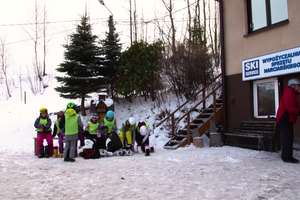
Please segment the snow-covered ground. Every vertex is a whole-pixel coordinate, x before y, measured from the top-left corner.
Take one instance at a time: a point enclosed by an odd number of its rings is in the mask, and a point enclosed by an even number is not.
[[[1,130],[0,151],[0,200],[20,199],[24,200],[65,199],[102,200],[109,199],[116,200],[120,199],[151,200],[185,199],[190,200],[197,199],[224,199],[237,200],[242,199],[251,200],[274,199],[282,200],[287,199],[296,200],[300,199],[300,165],[294,164],[286,164],[281,161],[277,153],[262,152],[230,147],[212,148],[207,147],[199,149],[192,146],[174,151],[163,150],[162,146],[167,141],[166,130],[159,128],[154,131],[151,141],[156,148],[156,152],[149,157],[139,154],[129,157],[113,157],[94,160],[84,160],[78,157],[76,163],[66,163],[61,159],[56,158],[44,159],[38,159],[33,156],[33,138],[35,134],[33,123],[38,114],[40,106],[46,106],[51,113],[64,109],[68,100],[61,98],[50,86],[42,95],[35,96],[28,94],[26,106],[15,96],[8,101],[0,101],[1,118],[0,123]],[[174,110],[178,102],[175,97],[169,96],[163,105],[159,106],[153,102],[147,102],[137,99],[132,103],[121,101],[115,106],[117,119],[119,126],[132,115],[138,120],[146,120],[151,126],[155,121],[156,115],[162,110]],[[296,157],[300,159],[300,152],[296,152]]]
[[[9,199],[36,200],[53,199],[60,200],[64,199],[73,200],[108,200],[129,199],[142,200],[169,200],[173,199],[188,200],[217,199],[234,200],[251,200],[274,199],[283,200],[287,199],[294,200],[300,199],[300,165],[286,164],[280,161],[278,154],[248,150],[230,147],[197,149],[192,147],[172,151],[160,150],[149,157],[145,157],[140,154],[129,157],[119,157],[103,158],[96,160],[85,160],[78,158],[76,163],[65,163],[60,159],[53,158],[49,159],[37,159],[30,154],[21,152],[17,153],[0,152],[0,199]]]

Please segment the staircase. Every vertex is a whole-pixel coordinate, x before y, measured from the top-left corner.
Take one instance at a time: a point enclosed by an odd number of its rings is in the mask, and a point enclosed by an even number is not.
[[[216,76],[207,87],[201,89],[197,94],[197,96],[200,96],[200,99],[192,102],[187,101],[179,107],[168,116],[153,127],[156,128],[160,126],[167,121],[171,119],[172,130],[171,131],[171,138],[164,146],[165,149],[176,149],[187,145],[191,143],[194,137],[202,136],[203,134],[207,133],[211,126],[211,122],[217,124],[222,122],[223,103],[221,91],[223,86],[222,81],[221,74]],[[182,108],[188,104],[192,106],[186,111],[182,113]],[[207,107],[206,105],[212,98],[212,103]],[[178,128],[181,126],[183,128]],[[174,117],[177,116],[177,118]]]
[[[253,120],[249,121],[244,121],[240,124],[240,128],[236,130],[232,130],[232,131],[228,133],[224,133],[224,140],[226,145],[236,146],[258,150],[262,150],[269,151],[273,152],[278,150],[278,146],[275,121],[273,120]]]

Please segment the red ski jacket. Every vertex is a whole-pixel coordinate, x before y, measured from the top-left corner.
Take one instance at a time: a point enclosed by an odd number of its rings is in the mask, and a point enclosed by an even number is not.
[[[296,122],[300,111],[300,109],[297,97],[298,94],[297,93],[294,89],[288,86],[284,89],[284,91],[282,97],[281,96],[279,107],[277,111],[276,120],[277,123],[281,120],[285,112],[286,113],[287,111],[289,122],[294,123]]]

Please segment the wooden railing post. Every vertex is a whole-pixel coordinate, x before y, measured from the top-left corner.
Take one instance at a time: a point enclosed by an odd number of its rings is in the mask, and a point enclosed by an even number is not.
[[[206,98],[205,100],[206,96],[206,89],[205,87],[202,93],[203,107],[204,110],[206,107]]]
[[[213,106],[214,118],[216,115],[216,91],[214,91],[213,94]]]
[[[172,136],[175,136],[175,128],[176,130],[175,123],[175,119],[174,112],[171,116],[172,130]]]
[[[192,143],[192,134],[190,126],[191,122],[191,119],[190,112],[188,112],[187,117],[187,143],[188,145]]]

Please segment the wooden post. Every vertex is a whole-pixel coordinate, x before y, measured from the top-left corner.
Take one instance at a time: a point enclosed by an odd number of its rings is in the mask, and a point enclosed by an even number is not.
[[[202,95],[203,105],[203,109],[207,108],[206,107],[206,89],[207,88],[203,89]]]
[[[26,95],[26,91],[24,91],[24,104],[28,103],[27,102]]]
[[[213,106],[214,118],[216,115],[216,91],[214,91],[213,94]]]
[[[187,141],[188,145],[192,143],[192,135],[190,127],[190,112],[188,112],[187,117]]]
[[[174,114],[171,115],[172,129],[172,136],[175,136],[175,118]]]

